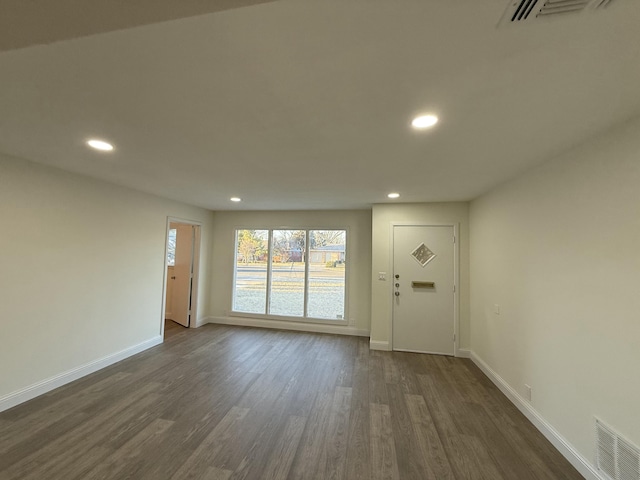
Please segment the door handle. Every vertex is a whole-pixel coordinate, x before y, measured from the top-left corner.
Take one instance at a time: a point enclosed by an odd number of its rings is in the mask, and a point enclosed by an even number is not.
[[[171,276],[171,279],[174,280],[177,278],[175,276]]]
[[[400,296],[400,292],[396,291],[395,294],[396,298],[398,296]]]

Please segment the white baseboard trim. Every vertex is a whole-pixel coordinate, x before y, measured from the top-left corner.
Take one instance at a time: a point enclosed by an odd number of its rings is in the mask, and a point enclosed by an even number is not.
[[[549,423],[542,417],[540,413],[536,410],[499,375],[473,351],[470,351],[470,358],[483,372],[502,392],[529,420],[577,470],[581,474],[588,480],[606,480],[599,475],[594,466],[585,458]]]
[[[388,341],[380,341],[370,340],[370,350],[391,351],[391,347]]]
[[[281,320],[263,319],[232,316],[234,317],[208,317],[207,323],[242,326],[299,331],[317,333],[325,333],[369,337],[369,331],[355,328],[355,327],[344,325],[334,325],[287,321]]]
[[[209,317],[202,317],[198,319],[197,319],[194,326],[190,327],[193,328],[198,328],[208,323],[209,323]]]
[[[461,358],[471,358],[471,351],[467,349],[458,349],[456,353],[456,357]]]
[[[115,353],[106,356],[49,378],[19,390],[0,397],[0,412],[8,409],[25,402],[59,387],[97,371],[157,345],[163,343],[163,337],[159,335],[153,338]]]

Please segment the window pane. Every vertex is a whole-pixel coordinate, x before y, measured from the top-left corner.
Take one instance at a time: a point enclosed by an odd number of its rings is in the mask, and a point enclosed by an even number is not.
[[[167,262],[168,266],[175,266],[175,258],[176,236],[176,229],[172,228],[173,229],[169,229],[168,239],[167,252]]]
[[[343,319],[345,312],[345,273],[346,251],[346,230],[310,230],[309,235],[310,242],[309,257],[309,282],[308,305],[308,317],[327,319]]]
[[[268,230],[236,230],[236,265],[233,310],[238,312],[257,313],[264,314],[266,306],[267,282]]]
[[[274,315],[303,316],[304,312],[305,268],[305,242],[306,232],[302,230],[274,230],[272,244],[272,265],[270,299],[270,306],[269,313]]]

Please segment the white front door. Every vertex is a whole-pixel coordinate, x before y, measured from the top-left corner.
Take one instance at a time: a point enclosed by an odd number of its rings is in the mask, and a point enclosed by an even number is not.
[[[190,317],[193,270],[194,238],[194,226],[186,224],[172,224],[170,228],[176,228],[175,262],[173,272],[173,296],[171,304],[172,315],[171,319],[185,327],[189,326]]]
[[[454,355],[454,284],[455,280],[454,267],[455,244],[453,226],[403,226],[395,225],[393,233],[393,281],[394,285],[393,330],[393,350],[450,355]]]

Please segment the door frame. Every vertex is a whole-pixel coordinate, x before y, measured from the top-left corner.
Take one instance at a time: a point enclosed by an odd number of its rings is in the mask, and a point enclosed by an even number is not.
[[[396,226],[435,227],[453,227],[455,241],[454,246],[454,303],[453,307],[454,311],[454,357],[459,357],[459,310],[459,292],[460,288],[459,271],[459,252],[460,248],[459,223],[436,223],[417,221],[392,221],[390,224],[390,244],[389,261],[391,268],[391,273],[389,287],[389,295],[391,299],[391,306],[389,328],[390,347],[393,352],[393,342],[394,310],[394,274],[395,270],[394,259],[394,235]]]
[[[193,253],[193,276],[191,288],[191,316],[189,324],[189,328],[198,328],[197,319],[198,295],[200,279],[200,259],[202,222],[178,217],[168,216],[166,221],[165,232],[165,244],[163,264],[163,276],[162,299],[160,330],[160,334],[164,341],[165,315],[167,286],[168,258],[168,237],[171,223],[175,223],[191,225],[195,227],[195,235]]]

